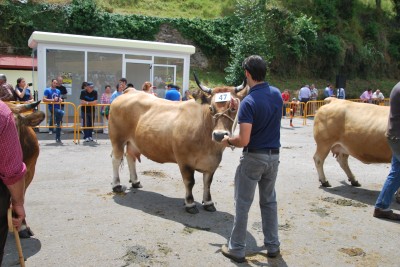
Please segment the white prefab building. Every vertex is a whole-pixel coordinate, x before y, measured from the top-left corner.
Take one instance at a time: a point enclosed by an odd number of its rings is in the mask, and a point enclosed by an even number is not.
[[[106,85],[111,85],[113,92],[119,79],[123,77],[133,84],[135,88],[140,90],[144,81],[150,81],[153,85],[153,89],[159,97],[164,97],[166,84],[172,83],[181,87],[183,91],[188,89],[189,83],[190,55],[195,52],[195,46],[156,42],[109,38],[42,32],[34,31],[29,39],[28,44],[33,50],[33,54],[37,59],[37,81],[33,81],[38,92],[38,99],[42,99],[45,88],[49,87],[51,79],[62,76],[64,84],[68,90],[67,101],[73,103],[78,106],[82,82],[87,81],[93,82],[100,98]]]

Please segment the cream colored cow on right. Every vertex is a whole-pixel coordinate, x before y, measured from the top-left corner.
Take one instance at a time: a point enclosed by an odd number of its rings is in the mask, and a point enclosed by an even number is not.
[[[330,103],[319,108],[315,117],[314,126],[314,137],[317,146],[314,158],[315,164],[321,184],[325,187],[331,186],[324,173],[323,166],[325,159],[331,150],[353,186],[360,186],[360,184],[350,169],[348,163],[348,156],[352,156],[366,164],[375,163],[391,163],[392,153],[386,139],[385,133],[387,127],[389,111],[389,107],[371,104],[359,103],[333,98],[329,98],[326,100]],[[383,181],[387,174],[382,174]]]

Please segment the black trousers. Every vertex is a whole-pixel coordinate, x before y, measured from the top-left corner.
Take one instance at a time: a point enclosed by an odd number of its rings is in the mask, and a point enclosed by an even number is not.
[[[7,212],[10,205],[10,194],[8,188],[4,185],[2,181],[0,181],[0,267],[1,265],[4,253],[4,248],[5,246],[8,233],[8,225]]]

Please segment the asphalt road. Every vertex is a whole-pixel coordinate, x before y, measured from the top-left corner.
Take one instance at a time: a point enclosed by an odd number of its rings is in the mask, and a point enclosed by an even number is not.
[[[72,133],[62,135],[63,144],[59,145],[46,133],[38,134],[41,149],[35,177],[27,192],[26,201],[27,221],[35,234],[32,238],[21,240],[27,266],[105,266],[234,266],[233,262],[220,254],[220,247],[229,238],[234,215],[233,192],[233,176],[241,154],[240,149],[226,150],[212,185],[212,194],[217,211],[211,214],[201,208],[202,188],[202,177],[197,173],[194,194],[200,213],[193,216],[185,212],[183,199],[185,192],[177,164],[158,164],[143,157],[137,168],[143,189],[129,189],[126,194],[116,195],[111,192],[112,165],[110,155],[111,149],[110,142],[104,134],[97,134],[98,143],[75,145],[72,141]],[[320,187],[312,157],[316,148],[312,134],[312,119],[307,126],[302,126],[302,121],[294,119],[295,128],[289,127],[289,120],[282,120],[281,161],[276,188],[278,200],[281,247],[282,257],[268,259],[262,247],[263,240],[257,194],[249,214],[247,254],[248,262],[242,266],[399,266],[397,255],[400,236],[399,223],[372,218],[374,203],[389,170],[389,164],[364,165],[352,158],[349,165],[363,186],[359,188],[350,186],[345,175],[333,157],[329,156],[325,166],[326,174],[333,187],[328,189]],[[19,263],[13,236],[9,234],[3,266],[14,266]],[[121,172],[122,184],[129,185],[128,169],[126,163]],[[399,212],[400,205],[394,202],[392,208]]]

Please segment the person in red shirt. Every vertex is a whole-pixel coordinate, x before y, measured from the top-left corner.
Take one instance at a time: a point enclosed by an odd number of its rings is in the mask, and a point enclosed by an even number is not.
[[[13,115],[11,111],[3,101],[0,101],[0,153],[2,156],[0,163],[0,266],[2,261],[8,232],[8,224],[7,213],[10,206],[10,199],[14,215],[13,224],[18,230],[25,216],[24,203],[24,190],[25,186],[23,178],[26,172],[26,167],[23,161],[22,151]]]
[[[290,99],[290,94],[288,90],[289,89],[285,89],[283,93],[282,92],[283,106],[283,117],[286,117],[286,110],[288,106],[288,103]]]

